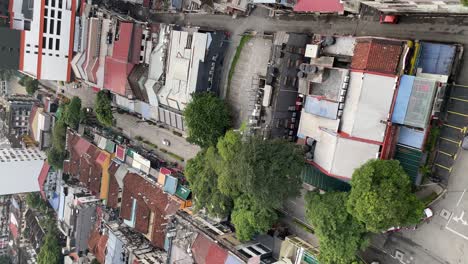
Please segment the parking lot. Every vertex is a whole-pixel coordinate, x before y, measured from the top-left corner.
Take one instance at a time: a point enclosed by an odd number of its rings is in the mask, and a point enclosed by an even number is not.
[[[248,116],[252,113],[254,107],[257,90],[258,90],[259,76],[266,76],[267,72],[268,62],[270,58],[270,54],[273,40],[260,37],[253,37],[243,48],[235,69],[227,97],[233,113],[237,113],[237,115],[233,117],[233,128],[239,128],[243,122],[248,120]]]
[[[462,142],[463,138],[467,131],[468,117],[468,87],[463,85],[457,85],[452,85],[449,97],[447,98],[446,113],[445,119],[441,128],[438,147],[434,164],[435,174],[442,179],[443,184],[447,184],[454,165],[458,157],[458,152]]]

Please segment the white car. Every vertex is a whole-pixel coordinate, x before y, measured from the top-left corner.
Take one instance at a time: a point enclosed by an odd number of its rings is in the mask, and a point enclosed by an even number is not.
[[[162,144],[166,146],[170,146],[170,144],[171,144],[169,140],[165,139],[163,139],[162,142]]]

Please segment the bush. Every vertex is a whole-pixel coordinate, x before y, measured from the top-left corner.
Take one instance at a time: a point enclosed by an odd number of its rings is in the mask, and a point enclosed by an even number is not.
[[[101,124],[105,126],[110,127],[114,124],[113,123],[114,118],[112,112],[111,101],[110,94],[106,91],[102,90],[98,92],[95,103],[95,110],[96,116],[98,120]]]

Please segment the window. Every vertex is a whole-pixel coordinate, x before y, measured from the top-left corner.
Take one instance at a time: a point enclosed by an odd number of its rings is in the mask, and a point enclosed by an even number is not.
[[[144,46],[141,46],[140,50],[143,51],[144,51]]]
[[[48,49],[52,50],[53,48],[53,39],[51,38],[49,38],[49,42]]]
[[[54,0],[51,1],[51,6],[54,7],[56,6],[56,1]]]
[[[48,10],[46,7],[44,11],[44,16],[48,16]]]
[[[62,18],[62,11],[58,11],[57,14],[57,18],[60,19]]]
[[[62,8],[62,0],[58,0],[58,8]]]
[[[60,39],[56,39],[56,43],[55,50],[57,50],[57,52],[60,48]]]
[[[48,5],[49,1],[47,0],[45,0],[45,5]]]
[[[25,52],[29,54],[30,52],[31,51],[27,51]]]
[[[49,32],[50,34],[54,34],[54,23],[55,25],[54,20],[51,19],[50,28]]]
[[[35,50],[34,54],[38,54],[37,50],[36,52]]]
[[[52,9],[51,12],[50,17],[53,17],[51,18],[55,17],[55,10]]]
[[[57,30],[56,34],[59,35],[61,34],[61,22],[59,19],[57,22]]]
[[[46,37],[43,37],[42,42],[42,48],[44,49],[46,46]]]
[[[47,33],[47,27],[48,23],[46,22],[48,22],[47,18],[44,18],[43,31],[43,33]]]

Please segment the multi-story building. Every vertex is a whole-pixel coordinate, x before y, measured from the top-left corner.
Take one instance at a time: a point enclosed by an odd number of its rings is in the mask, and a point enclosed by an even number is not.
[[[0,168],[2,172],[0,179],[0,195],[20,193],[35,192],[39,191],[38,177],[42,168],[44,161],[46,157],[45,153],[36,148],[15,148],[10,147],[6,148],[0,148]]]
[[[410,13],[445,14],[464,14],[468,13],[468,7],[462,5],[460,0],[442,0],[440,1],[424,0],[358,0],[344,0],[339,2],[343,4],[346,11],[358,13],[361,4],[367,5],[385,13]]]
[[[48,0],[34,1],[18,0],[16,1],[10,1],[9,11],[10,19],[10,29],[0,29],[0,35],[2,36],[0,45],[5,46],[9,46],[9,51],[14,52],[7,57],[13,61],[8,64],[12,67],[18,65],[17,69],[38,79],[70,81],[71,77],[71,70],[70,63],[73,52],[75,21],[76,13],[80,12],[81,0]],[[17,40],[19,45],[13,47],[12,40]],[[8,39],[9,35],[14,38]]]
[[[30,96],[24,95],[13,95],[5,98],[0,105],[0,119],[2,119],[4,125],[3,132],[5,135],[12,136],[22,136],[27,134],[29,129],[29,120],[31,112],[33,106],[37,101],[36,99]]]

